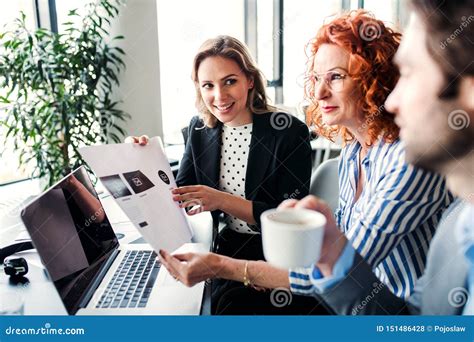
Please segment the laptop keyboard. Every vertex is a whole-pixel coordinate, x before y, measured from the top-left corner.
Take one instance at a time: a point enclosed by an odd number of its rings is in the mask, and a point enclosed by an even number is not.
[[[152,251],[127,251],[124,257],[97,304],[95,308],[141,308],[146,307],[147,303],[158,274],[160,263],[156,260],[157,254]]]

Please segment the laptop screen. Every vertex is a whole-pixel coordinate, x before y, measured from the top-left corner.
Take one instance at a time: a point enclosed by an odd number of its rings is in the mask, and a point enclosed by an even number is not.
[[[84,167],[80,167],[27,206],[22,214],[22,218],[34,244],[52,280],[58,291],[69,314],[75,314],[85,291],[110,255],[113,250],[118,246],[118,242],[108,219]]]

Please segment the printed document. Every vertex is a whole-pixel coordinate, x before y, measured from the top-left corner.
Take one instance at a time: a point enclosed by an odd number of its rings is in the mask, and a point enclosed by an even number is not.
[[[179,204],[172,199],[171,189],[176,188],[177,186],[159,137],[151,138],[147,146],[141,146],[129,143],[81,147],[80,152],[84,159],[93,170],[100,181],[144,238],[155,250],[164,249],[173,251],[187,242],[191,242],[192,234],[184,209],[179,207]]]

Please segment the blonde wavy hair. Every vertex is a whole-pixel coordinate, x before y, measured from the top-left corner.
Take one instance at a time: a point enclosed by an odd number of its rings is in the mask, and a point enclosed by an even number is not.
[[[253,80],[254,85],[252,89],[249,89],[246,107],[253,113],[260,114],[275,110],[275,108],[269,104],[265,89],[266,82],[264,77],[254,61],[247,46],[237,39],[230,36],[221,35],[211,39],[206,40],[199,49],[194,59],[193,65],[192,76],[195,85],[196,93],[196,107],[200,114],[206,126],[211,128],[215,127],[217,120],[215,116],[208,110],[201,95],[198,77],[198,71],[201,63],[208,57],[220,57],[232,60],[237,64],[248,79]]]

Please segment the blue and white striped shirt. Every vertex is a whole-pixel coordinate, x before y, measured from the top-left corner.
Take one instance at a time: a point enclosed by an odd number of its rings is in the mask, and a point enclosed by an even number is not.
[[[467,278],[467,286],[469,293],[466,304],[463,310],[463,315],[474,315],[474,205],[470,204],[466,202],[459,216],[455,233],[461,249],[466,257],[469,268]]]
[[[342,148],[339,164],[339,205],[335,214],[336,222],[355,249],[373,268],[376,275],[397,296],[407,298],[413,290],[416,279],[423,273],[429,244],[443,212],[453,200],[453,196],[449,193],[441,176],[415,167],[405,162],[405,151],[402,143],[398,140],[393,143],[377,142],[368,151],[363,160],[359,162],[361,145],[357,142],[353,142]],[[296,293],[310,295],[316,292],[310,280],[313,267],[290,270],[289,275],[291,290]],[[365,174],[363,189],[358,200],[354,204],[360,164]]]

